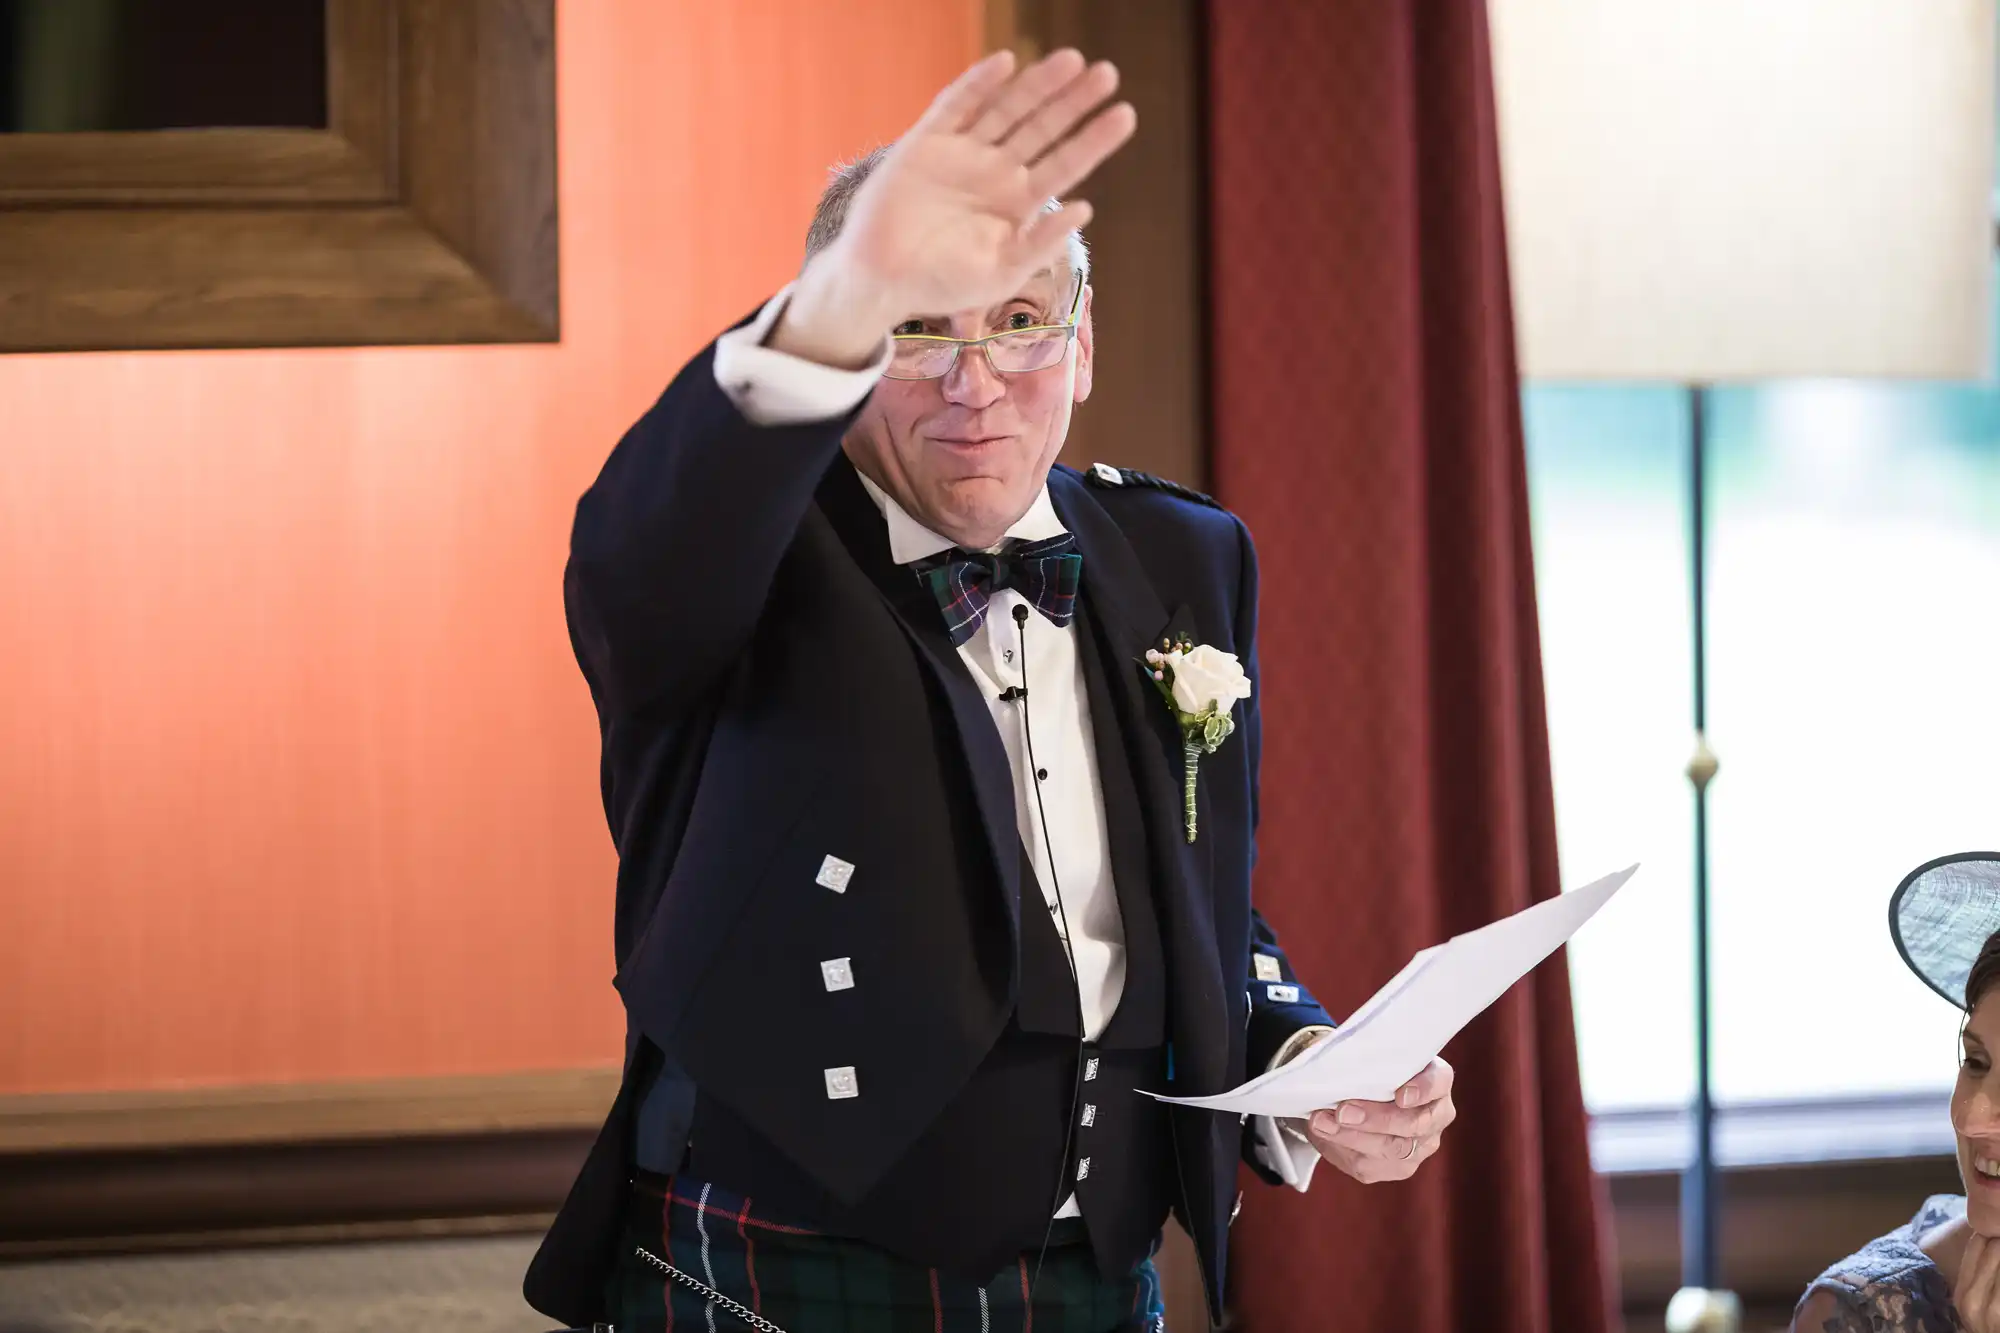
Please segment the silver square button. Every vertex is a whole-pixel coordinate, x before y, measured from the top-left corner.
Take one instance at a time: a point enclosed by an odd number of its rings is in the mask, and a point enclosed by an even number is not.
[[[1276,1003],[1297,1003],[1300,997],[1299,987],[1292,985],[1273,984],[1267,986],[1267,996],[1270,1001]]]
[[[1097,1077],[1099,1065],[1099,1059],[1093,1057],[1086,1060],[1084,1076],[1084,1081],[1093,1081]]]
[[[828,1099],[846,1099],[858,1097],[858,1085],[855,1067],[845,1066],[823,1070]]]
[[[816,876],[816,883],[837,893],[845,893],[853,875],[855,868],[853,864],[833,855],[826,855]]]
[[[855,984],[850,958],[825,959],[820,963],[825,989],[830,992],[840,991],[853,988]]]
[[[1257,980],[1265,982],[1279,982],[1283,980],[1281,967],[1279,961],[1275,956],[1267,954],[1256,954],[1254,958],[1254,969]]]
[[[1081,1181],[1088,1178],[1091,1159],[1087,1157],[1081,1157],[1078,1162],[1076,1174],[1076,1180]]]
[[[1090,1127],[1094,1125],[1097,1107],[1093,1104],[1086,1104],[1083,1109],[1081,1117],[1081,1126]]]

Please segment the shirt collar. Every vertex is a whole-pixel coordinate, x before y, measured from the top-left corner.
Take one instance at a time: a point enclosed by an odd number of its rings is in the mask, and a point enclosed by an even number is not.
[[[897,501],[857,468],[856,472],[868,494],[882,512],[887,525],[892,559],[899,566],[954,548],[957,543],[929,529],[908,514]],[[1002,539],[1039,540],[1060,535],[1067,531],[1055,511],[1045,482],[1026,512],[1004,532]]]

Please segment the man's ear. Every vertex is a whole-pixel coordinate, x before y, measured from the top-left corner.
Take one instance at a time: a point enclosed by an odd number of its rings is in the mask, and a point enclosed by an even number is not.
[[[1094,356],[1094,332],[1091,316],[1093,289],[1086,284],[1083,290],[1079,312],[1079,324],[1077,337],[1076,371],[1073,390],[1073,403],[1082,404],[1091,393]]]

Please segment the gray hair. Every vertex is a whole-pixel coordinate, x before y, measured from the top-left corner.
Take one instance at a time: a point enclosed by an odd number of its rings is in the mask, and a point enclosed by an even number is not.
[[[806,238],[805,257],[807,261],[830,245],[844,224],[852,200],[868,177],[885,158],[893,145],[884,144],[859,157],[831,168],[828,181],[816,206]],[[1063,266],[1069,278],[1089,281],[1089,249],[1080,231],[1072,230],[1068,234]],[[1043,205],[1043,212],[1053,212],[1061,206],[1059,199],[1051,198]]]

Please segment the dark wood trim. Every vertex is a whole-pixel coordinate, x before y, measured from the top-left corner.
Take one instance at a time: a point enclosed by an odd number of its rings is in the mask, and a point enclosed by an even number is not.
[[[329,131],[238,130],[0,136],[0,352],[172,348],[552,341],[559,336],[553,0],[333,0],[328,9]]]
[[[545,1226],[567,1191],[617,1091],[618,1067],[495,1075],[0,1097],[0,1258],[243,1245],[535,1231]]]
[[[1907,1222],[1928,1195],[1960,1191],[1955,1162],[1948,1155],[1731,1169],[1721,1173],[1719,1238],[1724,1284],[1746,1303],[1745,1329],[1782,1328],[1810,1279],[1871,1239]],[[1661,1328],[1665,1305],[1679,1285],[1679,1174],[1671,1172],[1644,1172],[1607,1177],[1628,1333]]]
[[[1097,460],[1142,469],[1199,487],[1206,483],[1206,329],[1201,306],[1203,251],[1199,181],[1203,151],[1200,92],[1201,22],[1196,0],[988,0],[985,29],[989,47],[1009,46],[1026,59],[1066,45],[1117,64],[1122,76],[1120,96],[1134,104],[1141,125],[1135,139],[1078,190],[1096,209],[1087,233],[1092,249],[1096,362],[1093,397],[1074,414],[1061,461],[1082,468]]]
[[[229,1144],[170,1149],[40,1153],[0,1156],[0,1258],[324,1239],[381,1238],[386,1235],[530,1229],[561,1203],[596,1133],[591,1130],[483,1133],[294,1144]]]
[[[107,1153],[350,1140],[583,1131],[594,1133],[615,1097],[621,1070],[608,1067],[488,1075],[11,1096],[0,1097],[0,1156],[17,1158],[36,1153]]]
[[[544,1234],[555,1218],[554,1211],[508,1215],[424,1218],[287,1226],[266,1226],[208,1231],[174,1231],[0,1241],[0,1265],[41,1260],[156,1254],[181,1254],[277,1247],[298,1247]]]

